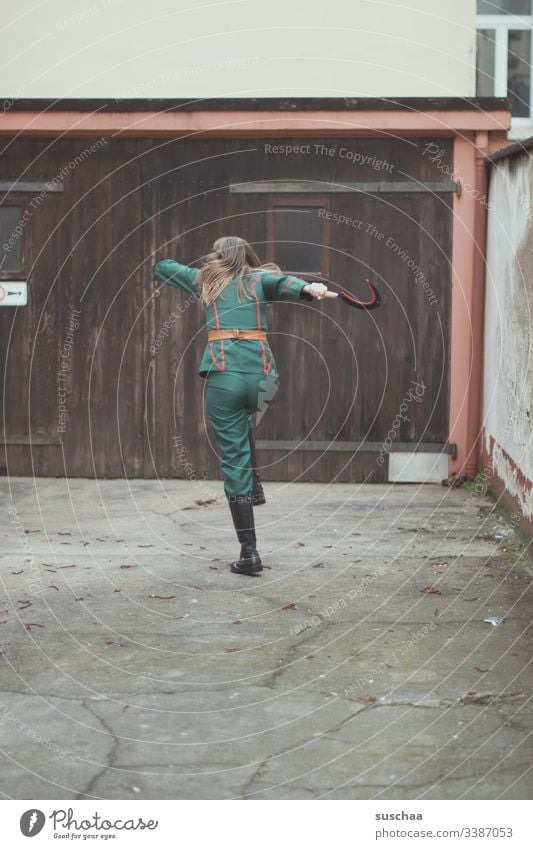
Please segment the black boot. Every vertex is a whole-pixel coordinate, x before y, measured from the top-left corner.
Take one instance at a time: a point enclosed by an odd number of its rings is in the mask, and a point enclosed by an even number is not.
[[[231,564],[231,571],[237,574],[255,575],[263,570],[259,555],[257,551],[253,511],[253,497],[251,492],[241,496],[227,496],[234,525],[241,546],[240,559]]]
[[[249,438],[251,457],[251,462],[253,477],[252,500],[253,506],[259,506],[266,503],[266,499],[262,485],[261,479],[257,471],[257,463],[255,449],[255,442],[252,428],[250,428],[249,434]]]

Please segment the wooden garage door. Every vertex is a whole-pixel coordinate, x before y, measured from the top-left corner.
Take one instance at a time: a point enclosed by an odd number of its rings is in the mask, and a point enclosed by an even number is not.
[[[153,262],[168,256],[193,264],[220,234],[239,234],[251,241],[259,254],[295,272],[324,273],[336,283],[364,297],[363,277],[370,276],[383,294],[383,308],[367,314],[335,304],[278,303],[270,306],[270,337],[282,377],[282,386],[257,429],[264,478],[287,480],[381,480],[387,478],[388,452],[382,446],[438,448],[446,443],[448,432],[450,273],[452,184],[444,174],[451,166],[452,140],[439,140],[439,166],[424,153],[432,139],[245,138],[241,139],[113,139],[89,154],[87,139],[13,139],[0,162],[0,178],[10,184],[21,173],[26,181],[23,196],[8,194],[10,204],[28,201],[42,181],[64,173],[61,190],[49,192],[22,229],[20,273],[30,282],[28,307],[0,310],[4,408],[2,469],[9,474],[204,478],[218,476],[218,460],[205,428],[202,381],[196,373],[205,340],[201,308],[169,286],[154,297]],[[63,426],[58,403],[58,387],[68,410]],[[69,342],[66,367],[60,353]]]

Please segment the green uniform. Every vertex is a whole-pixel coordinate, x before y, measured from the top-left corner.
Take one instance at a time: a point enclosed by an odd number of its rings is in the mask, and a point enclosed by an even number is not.
[[[200,364],[199,373],[208,379],[207,392],[207,412],[217,440],[226,494],[231,496],[242,495],[251,491],[253,479],[249,435],[253,414],[259,409],[264,410],[275,393],[279,380],[276,364],[268,342],[254,340],[230,339],[207,343]],[[206,308],[206,329],[240,329],[267,330],[266,308],[269,301],[299,299],[306,282],[293,276],[281,276],[257,270],[248,277],[246,300],[239,301],[237,295],[237,279],[233,280],[216,300]],[[200,270],[182,265],[172,260],[163,260],[154,267],[154,274],[157,279],[182,289],[197,300],[201,297],[194,282]]]

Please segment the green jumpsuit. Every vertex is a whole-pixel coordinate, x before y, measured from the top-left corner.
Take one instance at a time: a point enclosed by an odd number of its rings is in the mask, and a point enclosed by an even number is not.
[[[279,378],[275,361],[268,342],[239,339],[228,339],[207,343],[198,372],[207,379],[207,414],[215,435],[220,456],[225,492],[228,496],[246,495],[252,490],[253,476],[249,435],[254,412],[266,409],[278,386]],[[293,276],[281,276],[259,270],[251,273],[247,281],[247,298],[239,302],[237,295],[237,279],[232,280],[218,298],[206,308],[206,329],[251,329],[267,330],[266,306],[269,301],[299,299],[306,282]],[[200,296],[194,281],[200,271],[168,259],[160,262],[153,268],[156,279],[182,289],[199,300]]]

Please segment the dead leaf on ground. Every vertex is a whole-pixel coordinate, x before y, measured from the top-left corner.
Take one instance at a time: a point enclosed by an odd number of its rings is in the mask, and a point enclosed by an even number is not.
[[[481,673],[485,673],[491,670],[488,668],[483,668],[478,666],[474,666],[474,669],[479,672]]]
[[[479,597],[471,597],[473,598],[464,599],[465,602],[473,602],[479,600]]]
[[[54,590],[59,591],[59,587],[58,587],[55,585],[49,585],[49,588],[56,589]]]
[[[22,610],[32,606],[32,602],[29,600],[18,600],[17,604],[21,605],[18,609],[18,610]]]
[[[305,543],[301,542],[297,542],[295,545],[299,547],[305,547]]]
[[[489,704],[498,697],[494,694],[484,693],[478,693],[474,691],[469,691],[461,697],[460,700],[464,705],[484,705]]]
[[[237,619],[233,621],[233,624],[237,624],[238,625],[242,624],[241,621],[242,620]]]
[[[20,571],[12,572],[10,573],[13,575],[18,575],[23,573],[25,571],[23,570],[18,570]]]
[[[71,532],[58,532],[58,535],[71,535]]]
[[[358,701],[372,703],[377,701],[377,697],[370,695],[363,695],[356,697],[357,702]]]
[[[428,594],[441,595],[441,590],[430,585],[428,585],[420,590],[421,593]]]
[[[209,569],[214,570],[218,570],[218,567],[212,566],[210,564]]]
[[[303,659],[310,660],[315,659],[315,656],[314,655],[310,655],[308,656],[307,656]]]
[[[41,531],[37,529],[37,530],[24,529],[24,533],[29,534],[31,534],[40,533]]]
[[[314,564],[312,564],[312,568],[319,568],[323,567],[324,564],[321,561],[320,563]]]
[[[225,648],[224,651],[226,653],[240,652],[240,648],[236,648],[236,647],[234,648]]]
[[[284,610],[296,610],[297,608],[296,604],[292,602],[284,605],[283,605],[281,609]]]
[[[28,623],[24,626],[26,630],[31,631],[32,628],[43,628],[46,626],[45,625],[37,623]]]

